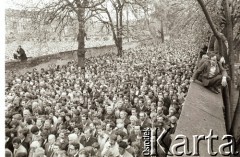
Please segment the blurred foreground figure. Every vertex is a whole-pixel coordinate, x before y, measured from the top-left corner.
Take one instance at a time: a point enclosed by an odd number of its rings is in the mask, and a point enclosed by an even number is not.
[[[27,57],[25,51],[21,48],[23,47],[19,46],[16,52],[18,53],[14,53],[14,59],[20,60],[23,61],[27,60]]]

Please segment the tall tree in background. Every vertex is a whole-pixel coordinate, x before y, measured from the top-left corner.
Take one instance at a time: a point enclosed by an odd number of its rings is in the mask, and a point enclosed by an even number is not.
[[[168,1],[162,0],[164,1],[150,0],[129,0],[128,3],[132,6],[130,7],[134,9],[132,11],[137,19],[144,19],[146,23],[145,28],[147,25],[148,31],[149,31],[151,35],[156,41],[161,40],[162,44],[164,42],[164,38],[165,34],[164,29],[166,22],[167,24],[167,19],[168,5]],[[141,10],[144,15],[144,17],[138,15],[139,10]]]
[[[223,56],[227,56],[229,71],[231,79],[229,88],[230,90],[230,103],[228,103],[226,111],[227,113],[227,130],[229,133],[233,131],[235,126],[233,126],[234,122],[232,121],[233,117],[232,113],[233,109],[233,105],[235,93],[234,84],[234,77],[235,79],[234,72],[234,67],[235,61],[234,63],[234,58],[233,43],[234,45],[233,38],[233,30],[234,26],[233,25],[235,22],[236,18],[234,14],[232,14],[233,8],[233,1],[225,0],[222,1],[223,16],[220,18],[224,21],[223,23],[224,25],[222,33],[218,30],[217,30],[215,25],[212,20],[209,13],[206,8],[204,3],[203,0],[197,0],[202,9],[204,14],[213,33],[216,38],[218,43],[217,48],[218,46],[218,51],[219,53],[225,55]]]
[[[77,20],[77,24],[76,27],[78,30],[77,40],[78,42],[77,56],[78,60],[78,66],[82,68],[83,70],[85,67],[85,38],[86,34],[85,29],[85,25],[86,21],[94,16],[94,13],[92,12],[92,8],[95,8],[103,3],[104,3],[105,0],[55,0],[57,1],[53,1],[46,3],[41,2],[41,6],[38,5],[34,7],[29,8],[25,8],[25,9],[30,10],[35,10],[34,17],[35,21],[38,20],[42,21],[45,25],[50,25],[53,23],[57,24],[56,25],[56,32],[57,30],[61,31],[70,24],[71,21]]]
[[[106,0],[105,3],[106,4],[102,4],[94,9],[96,13],[95,16],[96,18],[104,24],[108,25],[112,32],[113,38],[114,41],[117,48],[117,56],[122,56],[123,34],[123,11],[125,4],[126,6],[126,1],[124,0]],[[112,9],[114,10],[111,10]]]

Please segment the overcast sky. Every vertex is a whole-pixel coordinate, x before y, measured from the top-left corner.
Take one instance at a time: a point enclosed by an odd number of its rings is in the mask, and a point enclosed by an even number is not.
[[[55,1],[59,1],[57,0],[5,0],[5,8],[7,9],[11,8],[12,9],[19,9],[21,10],[23,8],[33,7],[37,5],[40,7],[45,5],[44,4]],[[130,11],[129,10],[128,19],[130,20],[134,20],[136,19],[132,12]],[[125,19],[126,21],[127,15],[126,11],[125,10],[123,13],[123,19]],[[111,12],[113,13],[111,14],[114,19],[115,19],[115,12]],[[112,8],[111,3],[108,3],[108,8]]]
[[[25,7],[33,7],[37,5],[42,6],[47,3],[52,2],[54,1],[52,0],[5,0],[5,8],[8,9],[8,8],[15,9],[20,9],[24,6]]]

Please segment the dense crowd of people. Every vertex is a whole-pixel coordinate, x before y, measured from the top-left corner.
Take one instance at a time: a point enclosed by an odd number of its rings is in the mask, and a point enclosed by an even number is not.
[[[48,69],[34,70],[19,76],[15,76],[8,82],[6,92],[6,119],[5,123],[6,149],[6,157],[10,156],[19,157],[83,157],[141,157],[143,150],[142,130],[146,128],[158,128],[159,133],[164,129],[170,129],[169,135],[165,142],[161,147],[165,149],[156,151],[164,156],[171,142],[171,138],[170,134],[174,133],[188,89],[197,57],[193,50],[185,48],[179,44],[171,44],[167,45],[142,45],[136,48],[125,51],[122,58],[117,57],[109,54],[95,58],[90,58],[85,67],[85,73],[77,67],[75,62],[70,62],[66,65],[49,67]]]

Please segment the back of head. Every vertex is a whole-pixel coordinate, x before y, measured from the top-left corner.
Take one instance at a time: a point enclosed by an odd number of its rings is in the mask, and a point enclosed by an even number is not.
[[[46,151],[42,148],[40,147],[35,150],[35,155],[36,157],[40,157],[44,156],[45,152]]]
[[[12,153],[9,149],[5,149],[5,157],[13,157]]]
[[[126,149],[128,145],[126,142],[122,141],[121,141],[119,142],[118,143],[119,147],[124,148],[122,149]]]
[[[20,144],[21,143],[21,139],[19,137],[15,137],[12,141],[13,145],[15,143]]]

